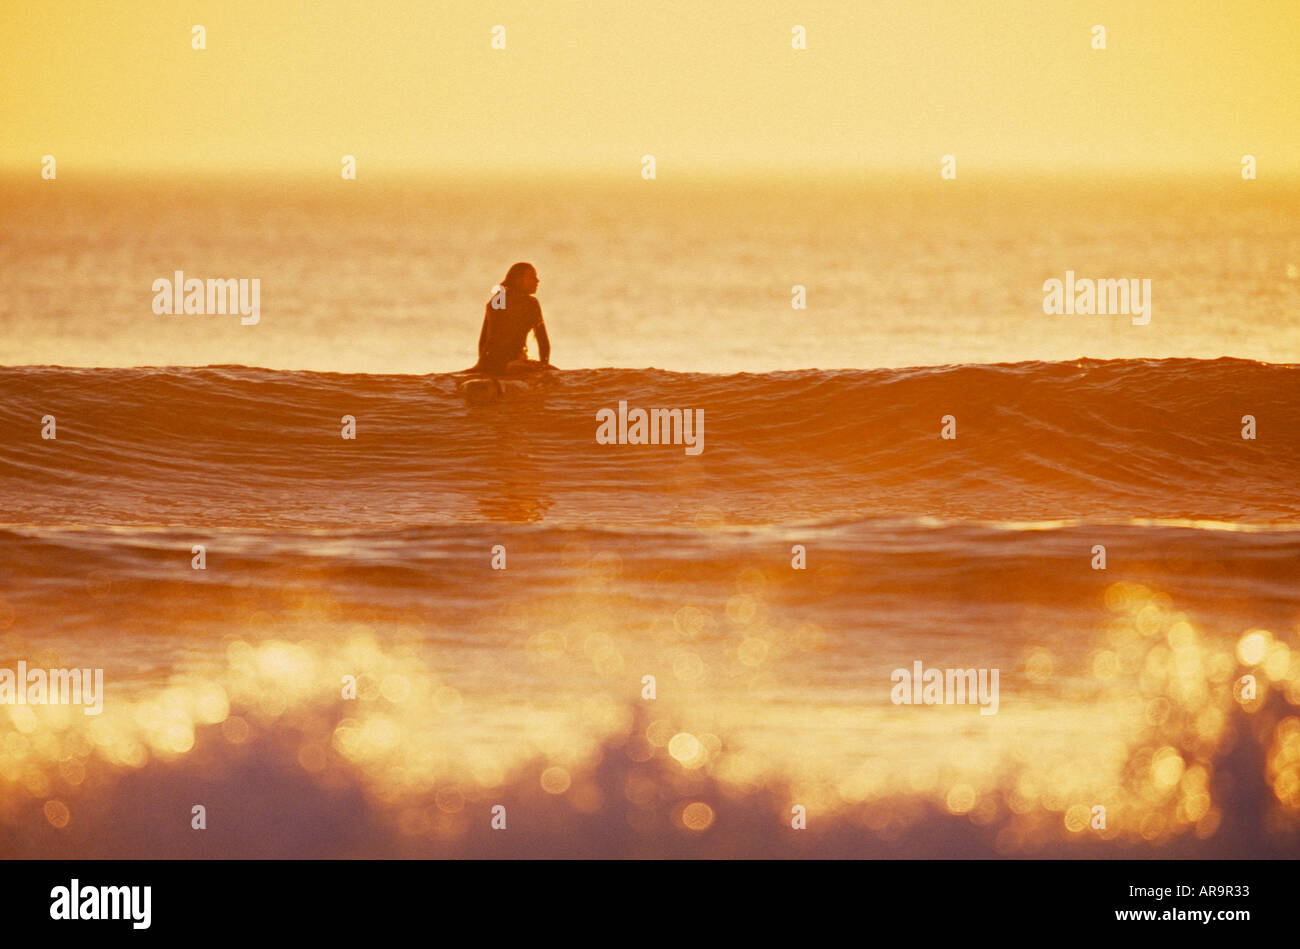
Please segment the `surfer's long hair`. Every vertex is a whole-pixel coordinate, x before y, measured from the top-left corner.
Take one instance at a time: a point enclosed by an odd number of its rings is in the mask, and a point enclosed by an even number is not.
[[[516,287],[521,278],[530,273],[536,274],[535,268],[531,263],[523,262],[517,262],[510,267],[506,275],[501,282],[501,286],[508,288]]]

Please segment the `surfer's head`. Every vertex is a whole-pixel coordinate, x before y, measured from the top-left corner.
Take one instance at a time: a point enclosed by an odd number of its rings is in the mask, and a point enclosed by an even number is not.
[[[532,264],[525,262],[518,262],[511,266],[501,284],[506,289],[515,289],[527,294],[532,294],[538,289],[539,279],[536,271]]]

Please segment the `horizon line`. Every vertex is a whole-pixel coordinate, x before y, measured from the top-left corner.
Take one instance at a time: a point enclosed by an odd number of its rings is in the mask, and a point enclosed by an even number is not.
[[[1094,163],[962,163],[955,179],[944,179],[939,175],[940,163],[828,163],[815,166],[758,162],[730,165],[721,163],[701,162],[669,167],[651,180],[642,179],[638,163],[629,160],[622,168],[607,162],[524,167],[475,163],[455,164],[405,165],[360,161],[357,179],[341,179],[338,167],[325,160],[320,164],[146,164],[100,163],[81,165],[64,158],[55,182],[89,178],[125,180],[151,178],[171,180],[269,180],[300,179],[302,183],[345,183],[355,186],[369,182],[396,182],[418,180],[531,181],[541,180],[628,181],[650,184],[727,179],[744,180],[760,179],[815,182],[867,177],[888,180],[908,179],[958,187],[963,182],[1013,179],[1038,180],[1102,179],[1120,181],[1154,178],[1242,181],[1239,163],[1177,163],[1142,165]],[[44,182],[39,155],[21,162],[0,159],[0,177]],[[1300,162],[1292,165],[1268,165],[1251,184],[1300,181]]]

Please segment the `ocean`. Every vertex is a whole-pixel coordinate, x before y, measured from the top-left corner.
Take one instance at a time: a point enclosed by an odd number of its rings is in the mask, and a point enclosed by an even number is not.
[[[1300,362],[1300,187],[1290,180],[1147,175],[1109,178],[974,175],[956,181],[872,174],[775,178],[641,177],[411,178],[378,171],[352,182],[283,177],[65,176],[54,182],[0,178],[0,273],[4,273],[0,364],[104,367],[228,365],[380,374],[454,372],[472,365],[484,305],[512,262],[534,262],[556,365],[563,369],[623,367],[711,373],[924,366],[1092,358],[1237,357],[1277,363]],[[1044,315],[1044,283],[1071,272],[1085,279],[1151,279],[1151,322],[1141,327],[1122,317]],[[152,284],[180,272],[199,279],[260,279],[262,315],[256,326],[243,325],[239,316],[156,316]],[[795,287],[804,287],[806,309],[794,309]]]
[[[1178,193],[1035,183],[966,190],[953,208],[938,189],[707,187],[636,191],[641,181],[533,195],[516,182],[496,206],[487,186],[326,196],[168,185],[149,201],[140,187],[42,195],[10,184],[0,247],[6,282],[0,320],[0,667],[103,669],[103,712],[52,703],[0,705],[0,853],[7,857],[748,856],[1295,856],[1300,853],[1300,403],[1295,222],[1273,204],[1210,188],[1192,210]],[[486,406],[468,403],[451,372],[469,365],[487,292],[515,259],[535,260],[559,373]],[[1152,321],[1043,314],[1042,282],[1066,273],[1152,278]],[[180,269],[199,277],[262,278],[262,318],[153,315],[151,281]],[[701,452],[676,444],[600,444],[598,413],[620,405],[702,412]],[[929,702],[924,671],[968,670],[989,689]],[[791,309],[791,285],[807,286],[809,310]]]

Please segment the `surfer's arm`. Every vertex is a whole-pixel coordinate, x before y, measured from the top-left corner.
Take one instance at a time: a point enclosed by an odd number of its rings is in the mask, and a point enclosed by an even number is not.
[[[485,315],[478,342],[478,355],[481,362],[486,356],[487,346],[489,338],[489,329],[490,313],[485,313]]]
[[[534,333],[538,344],[539,358],[542,363],[549,363],[550,348],[550,342],[544,322],[541,320],[540,315],[537,323],[534,328]]]

